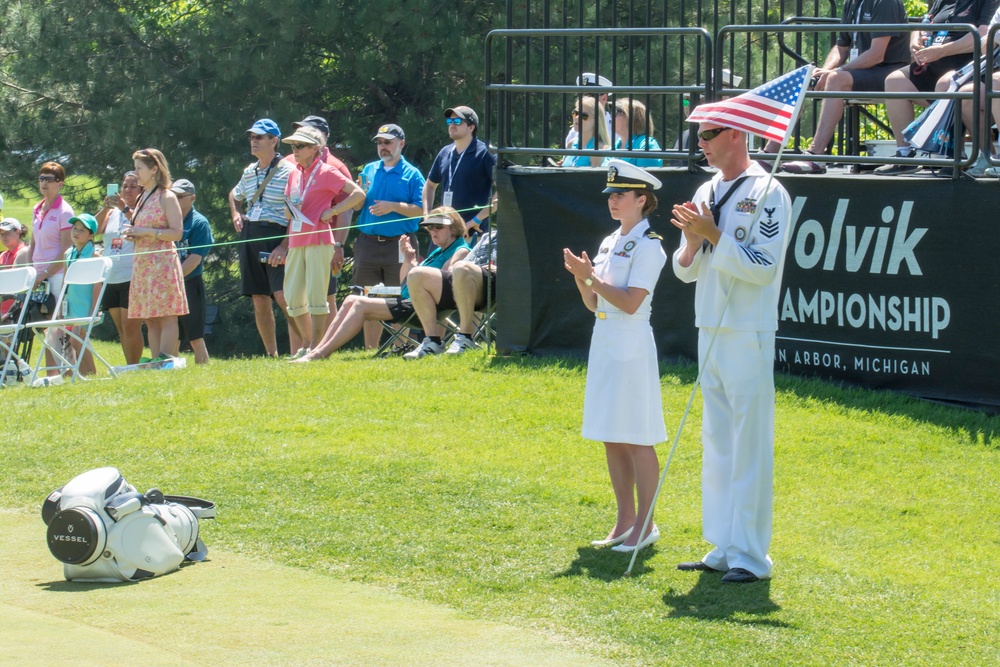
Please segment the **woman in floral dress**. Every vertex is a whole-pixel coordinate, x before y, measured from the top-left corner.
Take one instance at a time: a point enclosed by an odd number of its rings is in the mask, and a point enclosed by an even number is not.
[[[181,266],[174,243],[182,238],[183,226],[181,211],[176,195],[170,191],[172,183],[168,165],[162,153],[156,149],[143,149],[133,153],[134,169],[145,192],[137,204],[130,225],[123,230],[125,238],[134,241],[136,255],[134,259],[132,280],[130,285],[128,318],[146,320],[149,347],[153,358],[167,358],[176,347],[178,340],[178,315],[188,314],[188,308]]]

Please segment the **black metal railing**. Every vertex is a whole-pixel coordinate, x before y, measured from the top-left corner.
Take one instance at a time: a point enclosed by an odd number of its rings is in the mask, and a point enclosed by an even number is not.
[[[532,164],[557,156],[660,158],[674,165],[693,167],[703,157],[694,142],[683,142],[686,110],[700,101],[745,92],[807,61],[822,62],[841,27],[838,19],[792,14],[776,24],[733,24],[719,26],[714,34],[705,28],[608,27],[604,28],[522,28],[491,31],[487,37],[485,53],[487,75],[484,135],[508,161]],[[584,95],[607,95],[610,109],[624,95],[643,101],[648,111],[646,130],[658,126],[663,142],[661,149],[634,150],[626,140],[620,149],[567,148],[564,143],[570,106],[580,104]],[[985,92],[979,77],[973,77],[971,91],[912,93],[810,91],[794,135],[794,145],[813,135],[821,101],[833,97],[852,101],[852,112],[876,123],[883,136],[889,136],[886,124],[864,107],[889,99],[969,101],[985,94],[987,103],[1000,97],[992,88],[993,62],[989,62]],[[954,115],[955,156],[951,158],[917,158],[907,163],[936,167],[965,167],[975,162],[981,150],[989,154],[990,137],[979,130],[979,104],[972,104],[971,153],[963,159],[961,150],[963,129],[960,112]],[[842,121],[836,134],[835,154],[816,156],[818,162],[876,165],[891,162],[891,158],[860,154],[859,124]],[[578,76],[590,71],[611,79],[611,86],[575,85]],[[866,26],[871,31],[914,32],[923,27],[914,23],[906,25],[883,24]],[[979,33],[973,25],[950,23],[949,30]],[[979,60],[982,51],[977,38],[969,58]],[[741,85],[723,89],[733,75],[742,77]],[[592,18],[602,20],[598,5]],[[825,6],[835,12],[831,1]]]

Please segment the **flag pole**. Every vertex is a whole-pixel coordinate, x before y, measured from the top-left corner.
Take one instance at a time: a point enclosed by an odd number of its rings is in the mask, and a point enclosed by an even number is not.
[[[652,519],[656,504],[673,458],[702,378],[703,366],[699,361],[696,378],[674,437],[673,442],[640,532],[639,542],[641,542]],[[766,182],[764,191],[765,196],[769,193],[775,174],[778,170],[785,147],[797,121],[805,98],[805,89],[815,66],[809,64],[803,80],[803,87],[794,106],[787,129],[777,152]],[[733,290],[729,290],[723,305],[718,324],[713,330],[705,351],[705,359],[710,355],[727,309]],[[759,206],[756,210],[747,232],[747,240],[751,237],[752,230],[759,220],[763,207]],[[640,550],[636,547],[633,551],[625,576],[630,576]]]

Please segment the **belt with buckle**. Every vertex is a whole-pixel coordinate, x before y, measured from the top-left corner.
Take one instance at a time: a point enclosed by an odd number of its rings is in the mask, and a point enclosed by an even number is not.
[[[624,312],[616,311],[603,311],[599,310],[595,311],[596,319],[607,320],[627,320],[638,319],[643,320],[649,318],[637,315],[631,315]]]
[[[374,240],[380,243],[384,243],[392,241],[397,241],[401,235],[391,236],[383,236],[371,234],[366,234],[369,238]]]

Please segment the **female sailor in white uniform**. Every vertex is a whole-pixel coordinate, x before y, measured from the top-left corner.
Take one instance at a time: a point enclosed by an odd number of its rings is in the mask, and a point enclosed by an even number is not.
[[[589,354],[582,435],[586,438],[604,442],[611,481],[617,504],[617,521],[606,538],[593,541],[594,546],[616,545],[612,549],[627,553],[657,541],[660,532],[651,521],[644,536],[639,535],[655,494],[659,471],[654,445],[666,440],[657,354],[649,321],[653,292],[667,259],[659,236],[651,231],[647,218],[658,205],[653,191],[662,185],[659,180],[641,168],[616,159],[609,162],[606,192],[611,216],[622,226],[603,241],[593,263],[585,251],[579,256],[564,248],[565,268],[572,273],[585,305],[597,315]]]

